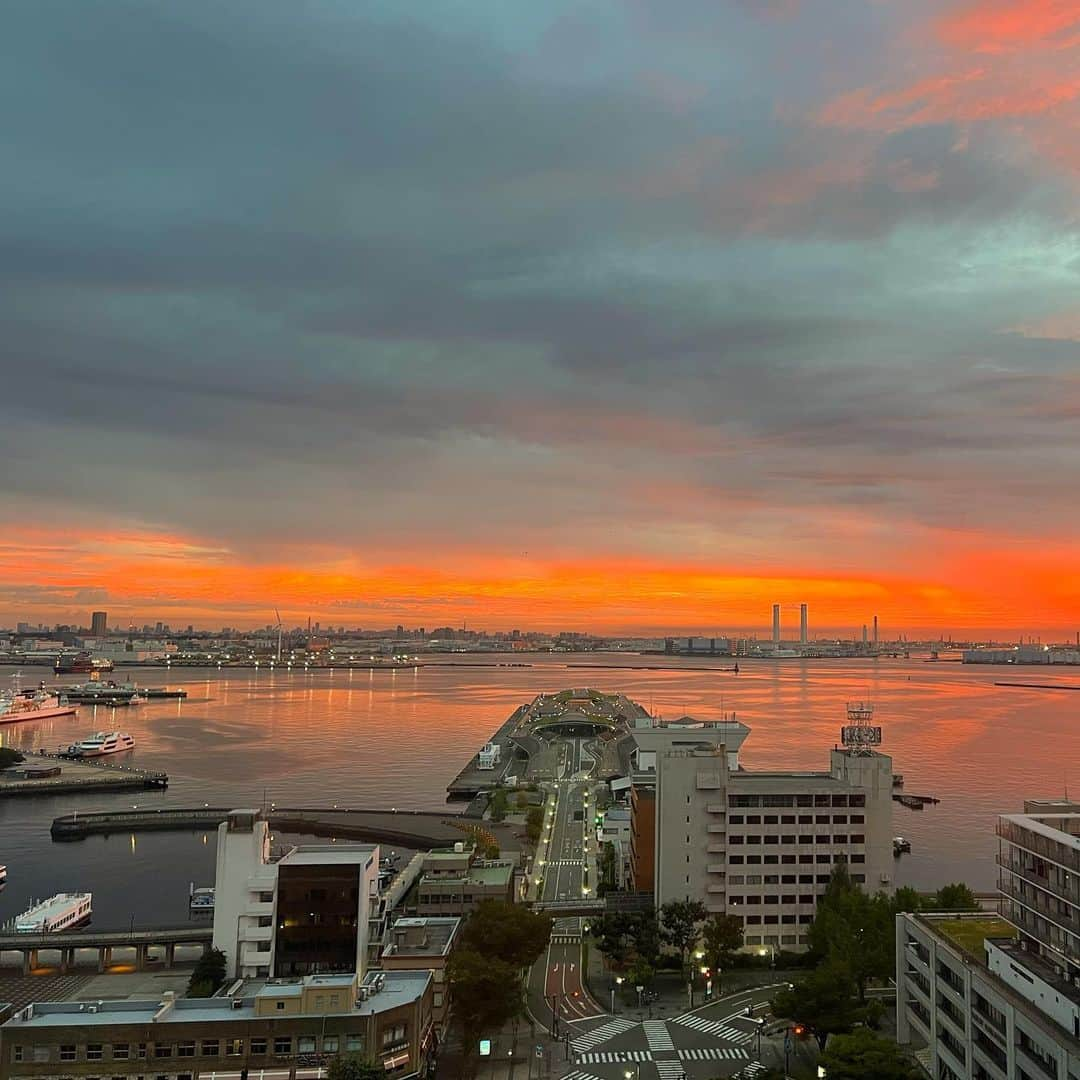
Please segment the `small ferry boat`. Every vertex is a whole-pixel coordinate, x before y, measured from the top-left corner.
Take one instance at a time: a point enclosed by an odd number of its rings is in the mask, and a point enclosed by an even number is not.
[[[0,724],[51,718],[75,714],[78,708],[66,698],[41,690],[17,692],[6,691],[0,695]]]
[[[61,692],[71,701],[87,704],[128,705],[144,700],[139,696],[139,688],[130,683],[121,685],[113,681],[104,682],[98,681],[64,687]]]
[[[7,869],[6,865],[0,864],[0,888],[6,883],[7,873]]]
[[[92,893],[60,893],[34,905],[15,919],[14,926],[15,933],[45,933],[69,929],[82,925],[90,920],[92,912]]]
[[[70,745],[64,752],[67,756],[86,758],[97,757],[134,750],[135,740],[130,734],[114,731],[112,732],[97,732],[92,737]]]

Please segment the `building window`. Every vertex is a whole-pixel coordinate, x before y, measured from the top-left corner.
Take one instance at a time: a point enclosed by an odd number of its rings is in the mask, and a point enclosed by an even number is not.
[[[728,859],[729,864],[734,865],[742,865],[744,860],[742,855],[730,855]]]
[[[298,1036],[297,1041],[297,1052],[300,1054],[313,1054],[316,1050],[316,1040],[315,1036]]]
[[[792,874],[785,874],[781,876],[781,884],[796,884],[796,875]]]
[[[779,823],[778,816],[776,815],[765,815],[763,819],[764,824],[768,825],[770,824],[775,825]]]
[[[50,1048],[47,1046],[33,1046],[33,1061],[36,1063],[46,1063],[50,1061]]]
[[[262,1056],[266,1054],[267,1048],[267,1039],[264,1037],[253,1037],[250,1041],[250,1053],[254,1056]]]
[[[826,834],[817,834],[816,837],[816,843],[826,845],[830,843],[830,836]]]
[[[244,1040],[240,1038],[225,1039],[225,1051],[227,1056],[239,1056],[243,1054],[244,1050]]]
[[[112,1046],[112,1057],[116,1060],[129,1060],[129,1044],[125,1043],[114,1043]]]
[[[23,1062],[24,1048],[20,1045],[12,1046],[12,1056],[11,1060],[14,1062]]]
[[[798,815],[798,824],[803,825],[809,825],[813,824],[813,815]]]
[[[752,824],[757,825],[761,823],[761,815],[747,815],[746,820],[747,824]]]
[[[336,1035],[328,1035],[323,1037],[323,1052],[329,1054],[337,1054],[339,1046],[339,1037]]]
[[[282,1000],[275,1002],[277,1011],[284,1011],[286,1003]]]
[[[798,857],[799,864],[813,864],[813,854],[800,854]]]
[[[744,824],[744,815],[738,814],[731,814],[728,819],[730,824]]]
[[[852,834],[850,838],[851,843],[856,844],[861,844],[865,842],[865,838],[864,834]]]
[[[382,1044],[384,1048],[404,1040],[406,1033],[406,1028],[405,1024],[398,1024],[391,1027],[385,1028],[382,1033]]]
[[[275,1037],[274,1042],[274,1055],[289,1055],[292,1051],[292,1039],[287,1035],[282,1037]]]
[[[847,824],[847,815],[841,814],[837,814],[839,815],[834,815],[833,820],[834,824]]]
[[[195,1056],[195,1041],[180,1041],[177,1046],[177,1056],[182,1057],[191,1057]]]
[[[273,903],[274,895],[272,891],[262,891],[258,893],[258,901],[261,903]]]
[[[750,855],[746,857],[746,863],[756,865],[761,864],[761,855]]]
[[[147,1043],[143,1042],[139,1042],[137,1049],[137,1058],[141,1060],[147,1058]]]
[[[850,824],[864,824],[864,815],[850,815]]]
[[[781,820],[781,824],[796,824],[796,819],[795,815],[781,815],[780,822]]]
[[[202,1043],[202,1056],[207,1057],[215,1057],[219,1055],[219,1044],[218,1040],[204,1040]]]
[[[103,1056],[103,1048],[102,1044],[96,1043],[88,1043],[86,1047],[86,1061],[93,1061],[102,1060]]]
[[[800,894],[799,897],[798,902],[802,904],[814,904],[814,898],[813,894]]]
[[[748,915],[745,920],[748,925],[761,925],[761,915]]]
[[[845,844],[849,841],[847,835],[843,834],[834,834],[833,839],[833,844]]]
[[[346,1052],[363,1052],[363,1036],[359,1034],[347,1034],[345,1038],[345,1048]]]
[[[781,857],[781,863],[787,865],[792,865],[796,863],[796,856],[793,854],[782,854]]]
[[[764,856],[764,863],[770,865],[779,865],[779,857],[774,854],[769,854]]]
[[[76,1045],[65,1044],[60,1046],[59,1055],[60,1062],[71,1062],[77,1060]]]
[[[831,860],[829,854],[820,854],[816,856],[816,860],[817,864],[822,864],[826,865],[830,864]]]
[[[154,1058],[167,1058],[173,1056],[173,1049],[171,1044],[155,1044],[154,1049]]]

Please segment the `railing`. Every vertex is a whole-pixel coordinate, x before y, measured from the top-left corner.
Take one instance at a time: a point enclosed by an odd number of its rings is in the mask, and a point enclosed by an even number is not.
[[[1001,881],[1000,888],[1004,894],[1047,920],[1076,934],[1080,934],[1080,916],[1072,912],[1062,912],[1041,901],[1036,897],[1024,892],[1011,881]],[[1038,888],[1032,885],[1032,889]]]
[[[1034,887],[1051,894],[1075,906],[1080,908],[1080,889],[1074,887],[1071,891],[1053,883],[1051,879],[1038,876],[1033,867],[1025,866],[1019,861],[999,856],[997,862],[999,867],[1023,879]]]
[[[1056,863],[1076,873],[1080,873],[1080,854],[1063,843],[1056,841],[1010,823],[999,821],[997,828],[997,835],[1006,841]]]

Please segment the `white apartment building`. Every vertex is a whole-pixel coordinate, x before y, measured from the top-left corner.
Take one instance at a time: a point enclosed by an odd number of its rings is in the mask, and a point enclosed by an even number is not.
[[[1080,1080],[1080,803],[1027,802],[1024,813],[999,818],[999,881],[1004,919],[980,913],[901,915],[897,916],[897,1041],[913,1044],[934,1080]]]
[[[228,975],[235,977],[276,977],[353,971],[362,977],[367,967],[372,922],[381,919],[378,887],[379,847],[371,844],[298,845],[277,860],[271,856],[268,826],[259,810],[234,810],[218,828],[213,945],[226,954]]]
[[[831,750],[828,772],[755,772],[742,769],[737,754],[750,729],[731,720],[711,726],[674,725],[633,732],[640,745],[636,761],[656,768],[634,774],[634,784],[655,787],[655,802],[639,802],[655,813],[655,906],[677,899],[700,899],[710,912],[742,916],[745,945],[790,950],[805,949],[807,926],[812,922],[818,896],[824,892],[835,865],[845,862],[853,879],[870,891],[892,889],[892,760],[888,755],[864,750]]]

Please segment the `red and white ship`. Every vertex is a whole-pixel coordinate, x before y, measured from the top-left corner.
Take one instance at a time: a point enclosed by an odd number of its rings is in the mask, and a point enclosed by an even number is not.
[[[6,691],[0,695],[0,724],[44,719],[77,714],[78,706],[68,702],[66,698],[42,690],[17,692]]]

